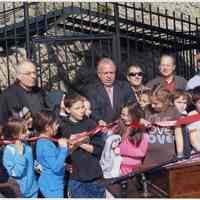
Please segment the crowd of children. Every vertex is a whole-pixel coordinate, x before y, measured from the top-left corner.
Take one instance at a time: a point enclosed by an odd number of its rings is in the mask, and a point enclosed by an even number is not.
[[[19,113],[15,113],[1,128],[1,139],[12,141],[14,143],[1,146],[1,162],[0,173],[1,175],[0,184],[6,183],[5,190],[1,189],[1,194],[10,198],[10,190],[14,193],[12,197],[47,197],[60,198],[67,197],[65,192],[67,189],[67,196],[75,198],[81,197],[90,198],[88,197],[100,198],[105,197],[106,188],[102,183],[102,178],[112,178],[125,175],[136,170],[143,163],[157,163],[168,160],[174,156],[181,158],[190,154],[192,149],[195,151],[200,151],[200,122],[198,121],[188,125],[173,127],[166,127],[152,126],[157,122],[162,121],[175,120],[182,116],[197,114],[200,112],[200,86],[194,89],[192,94],[181,90],[178,90],[172,93],[159,85],[151,90],[146,89],[140,94],[138,94],[138,103],[128,103],[122,107],[121,114],[116,122],[118,126],[117,131],[111,132],[105,129],[92,136],[85,136],[82,141],[77,143],[72,142],[76,135],[82,132],[86,132],[93,129],[98,125],[90,118],[91,110],[90,102],[85,98],[78,94],[70,95],[60,95],[60,99],[58,105],[54,106],[53,111],[40,111],[33,119],[29,110],[24,107]],[[27,142],[26,138],[39,135],[39,139],[35,142]],[[58,138],[56,143],[51,139],[56,136]],[[192,104],[195,109],[190,109]]]

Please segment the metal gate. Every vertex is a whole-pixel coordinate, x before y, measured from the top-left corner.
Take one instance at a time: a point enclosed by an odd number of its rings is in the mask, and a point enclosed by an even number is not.
[[[186,16],[181,13],[179,17],[174,10],[170,15],[168,10],[162,11],[158,8],[153,10],[151,4],[126,2],[116,3],[99,3],[95,2],[87,3],[62,2],[64,3],[39,2],[11,3],[7,9],[6,5],[10,3],[5,2],[1,4],[3,8],[0,12],[0,82],[4,88],[10,85],[14,81],[15,68],[16,64],[27,57],[37,63],[38,71],[38,81],[40,85],[50,89],[55,87],[60,89],[64,84],[66,91],[71,87],[79,88],[82,84],[86,84],[89,80],[95,78],[95,62],[99,57],[106,56],[113,58],[118,67],[118,79],[124,79],[126,71],[128,65],[135,62],[142,66],[146,74],[146,80],[157,77],[160,53],[174,53],[177,60],[177,64],[176,73],[188,79],[194,74],[194,56],[200,49],[200,26],[198,18],[192,20],[190,16]]]
[[[63,37],[59,36],[53,37],[37,37],[33,38],[32,47],[32,53],[31,53],[33,62],[37,64],[38,80],[39,85],[49,90],[54,89],[62,89],[66,91],[73,90],[80,91],[82,86],[86,84],[91,80],[96,78],[96,63],[99,58],[104,56],[109,57],[115,60],[116,56],[115,48],[115,37],[112,35],[101,35],[93,37]]]

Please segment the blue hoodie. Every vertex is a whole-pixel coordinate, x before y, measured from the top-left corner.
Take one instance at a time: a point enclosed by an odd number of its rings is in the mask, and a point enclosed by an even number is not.
[[[34,164],[32,150],[30,146],[26,144],[22,144],[25,146],[24,147],[23,155],[19,154],[19,153],[16,148],[16,144],[9,144],[4,148],[3,157],[3,164],[4,166],[7,170],[8,174],[16,180],[20,187],[20,190],[22,197],[37,197],[38,187],[36,176],[34,170]]]
[[[53,142],[47,139],[41,139],[37,141],[36,150],[37,160],[41,166],[42,167],[41,174],[39,178],[39,186],[40,190],[45,197],[58,198],[63,198],[64,196],[64,164],[65,160],[68,155],[68,150],[67,148],[63,148],[57,147],[56,146]]]

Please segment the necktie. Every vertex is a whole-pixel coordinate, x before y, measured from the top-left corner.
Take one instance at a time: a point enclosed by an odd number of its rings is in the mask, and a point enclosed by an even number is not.
[[[110,100],[111,105],[113,108],[113,88],[111,87],[106,87],[106,90]]]

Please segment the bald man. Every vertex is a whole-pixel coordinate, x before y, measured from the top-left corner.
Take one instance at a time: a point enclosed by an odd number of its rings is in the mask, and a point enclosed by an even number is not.
[[[45,106],[45,99],[43,90],[40,89],[36,84],[36,67],[32,62],[28,61],[24,61],[17,66],[17,71],[16,80],[13,85],[12,85],[8,88],[1,94],[0,107],[0,124],[6,122],[9,117],[15,112],[19,112],[24,107],[28,107],[33,115],[37,112],[42,110]]]
[[[116,66],[113,61],[109,58],[103,58],[98,62],[97,67],[97,73],[98,79],[95,83],[88,86],[85,90],[85,95],[89,100],[91,102],[92,108],[92,117],[97,123],[101,125],[105,125],[108,123],[112,122],[120,117],[120,113],[123,105],[127,103],[129,101],[136,102],[136,99],[133,91],[128,83],[123,81],[116,80],[116,70],[117,70]]]
[[[187,82],[183,77],[175,75],[176,65],[176,61],[175,57],[171,54],[163,54],[160,58],[160,64],[159,66],[160,76],[159,76],[154,79],[149,81],[146,86],[151,89],[155,87],[156,85],[160,84],[170,91],[173,92],[177,90],[177,89],[181,89],[184,90],[186,86]]]

